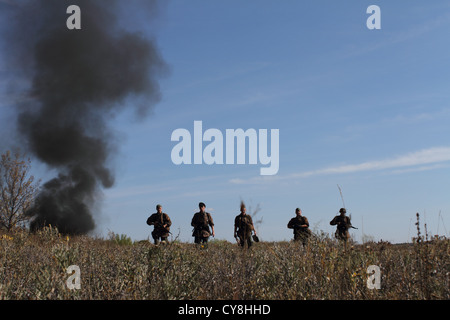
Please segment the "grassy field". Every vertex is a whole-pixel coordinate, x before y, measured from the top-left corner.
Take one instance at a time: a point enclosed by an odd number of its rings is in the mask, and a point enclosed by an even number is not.
[[[96,239],[85,236],[67,237],[60,234],[54,229],[46,228],[34,234],[23,232],[0,234],[0,299],[209,299],[267,299],[271,300],[308,299],[450,299],[450,240],[444,238],[407,245],[394,245],[387,243],[373,243],[353,246],[345,251],[336,241],[325,236],[315,237],[307,248],[292,242],[258,242],[249,250],[239,248],[236,244],[225,241],[214,241],[203,247],[188,243],[174,243],[156,246],[146,241],[132,243],[125,238]],[[381,289],[368,289],[367,284],[367,268],[371,265],[379,266],[381,273]],[[81,289],[69,290],[65,284],[70,275],[66,271],[72,264],[80,267]]]

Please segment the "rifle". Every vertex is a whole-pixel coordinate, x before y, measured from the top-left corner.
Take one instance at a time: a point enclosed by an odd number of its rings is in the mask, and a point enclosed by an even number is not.
[[[351,224],[351,216],[348,216],[349,220],[349,223],[343,223],[344,227],[348,229],[352,228],[355,229],[359,229],[355,227]],[[341,223],[337,223],[338,228],[340,227]],[[337,217],[340,215],[336,216]]]
[[[355,227],[351,224],[351,213],[349,216],[349,223],[348,228],[359,229]]]
[[[343,204],[343,208],[346,208],[345,205],[343,194],[341,189],[338,183],[337,186],[339,190],[341,198]],[[348,216],[349,220],[349,225],[346,226],[348,230],[350,228],[357,229],[359,229],[353,226],[352,227],[351,220],[351,214]]]
[[[337,186],[339,190],[341,198],[343,204],[343,208],[347,208],[345,206],[345,204],[341,188],[340,187],[338,183]]]
[[[297,223],[293,225],[293,229],[295,230],[298,229],[303,230],[308,228],[308,226],[304,227],[302,226],[304,225],[306,224],[304,224]]]
[[[154,225],[156,230],[156,228],[160,228],[172,235],[172,234],[168,228],[169,227],[164,227],[161,221],[155,221],[147,224],[152,225]]]

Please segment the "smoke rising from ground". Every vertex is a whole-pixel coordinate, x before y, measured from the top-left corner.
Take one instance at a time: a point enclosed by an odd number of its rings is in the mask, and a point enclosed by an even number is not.
[[[123,11],[118,10],[117,1],[88,1],[34,0],[22,2],[10,9],[12,13],[6,36],[8,49],[7,58],[12,69],[16,68],[31,83],[25,94],[27,98],[17,105],[18,122],[17,126],[23,149],[58,172],[57,176],[44,184],[34,207],[29,214],[34,217],[30,228],[34,229],[50,224],[57,227],[62,233],[83,234],[96,228],[92,208],[97,202],[101,188],[110,188],[114,183],[114,174],[110,162],[117,150],[113,133],[107,123],[123,108],[133,108],[142,116],[161,98],[157,79],[165,72],[165,64],[153,42],[141,34],[122,29],[118,17]],[[78,5],[81,9],[81,30],[68,30],[66,26],[68,5]],[[157,5],[152,1],[142,1],[146,10],[150,10]],[[145,104],[128,103],[134,98],[145,99]],[[131,1],[135,5],[139,5],[139,1]],[[149,13],[149,18],[155,13]]]

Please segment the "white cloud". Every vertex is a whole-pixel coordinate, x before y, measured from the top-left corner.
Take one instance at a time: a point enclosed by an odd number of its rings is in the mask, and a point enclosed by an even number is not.
[[[377,170],[406,167],[450,161],[450,147],[436,147],[411,153],[401,156],[395,158],[376,161],[371,161],[358,164],[346,165],[322,169],[314,171],[305,172],[298,175],[302,176],[307,176],[321,174],[346,173],[373,170]]]
[[[434,147],[432,148],[426,149],[387,159],[382,160],[370,161],[357,164],[342,165],[315,170],[296,173],[284,176],[274,176],[274,179],[279,179],[284,180],[302,178],[318,175],[338,174],[342,174],[359,172],[376,170],[397,169],[394,173],[429,170],[443,167],[441,166],[430,166],[433,164],[438,164],[444,162],[450,161],[450,147]],[[248,179],[249,180],[237,179],[231,179],[229,182],[234,184],[259,183],[263,180],[259,177]],[[427,167],[413,168],[416,166],[423,166],[428,165]],[[410,168],[407,170],[398,170],[403,168]]]
[[[389,36],[383,37],[383,40],[369,44],[370,45],[356,47],[352,47],[345,56],[349,58],[361,55],[364,55],[369,53],[386,47],[413,40],[426,34],[434,31],[439,28],[444,28],[448,25],[450,14],[446,10],[448,6],[444,5],[446,7],[437,10],[442,10],[443,14],[437,17],[428,20],[421,23],[417,23],[411,27],[409,25],[407,29],[397,31]]]
[[[441,163],[437,163],[439,164],[434,164],[430,165],[415,167],[410,168],[393,170],[391,173],[394,174],[399,174],[411,172],[416,172],[433,170],[441,168],[446,168],[450,166]]]

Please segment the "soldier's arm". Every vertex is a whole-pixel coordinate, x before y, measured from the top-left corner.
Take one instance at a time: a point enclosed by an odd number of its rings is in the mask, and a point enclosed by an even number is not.
[[[352,226],[351,221],[349,217],[346,217],[345,222],[348,227],[351,227]]]
[[[307,228],[309,227],[309,223],[307,218],[305,216],[304,219],[304,225],[303,223],[302,227]]]
[[[330,221],[330,225],[336,225],[337,224],[336,219],[337,221],[337,217],[335,217]]]
[[[147,224],[149,225],[153,225],[154,223],[153,219],[153,215],[151,215],[147,220]]]
[[[209,225],[213,228],[214,227],[214,223],[211,215],[208,213],[208,221]]]
[[[250,221],[251,228],[253,231],[256,236],[256,230],[253,223],[252,218],[251,216],[248,216]]]
[[[211,215],[209,214],[211,213],[207,213],[208,221],[209,226],[210,224],[211,230],[211,234],[214,238],[215,236],[214,223]]]
[[[172,223],[170,218],[167,214],[165,215],[166,219],[165,227],[170,227]]]
[[[295,220],[297,219],[293,218],[289,221],[287,228],[288,227],[290,229],[294,229],[295,227]]]

